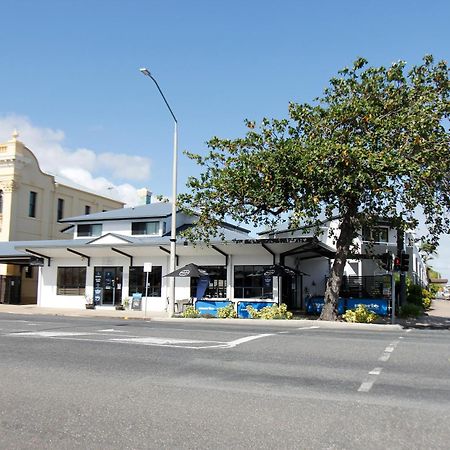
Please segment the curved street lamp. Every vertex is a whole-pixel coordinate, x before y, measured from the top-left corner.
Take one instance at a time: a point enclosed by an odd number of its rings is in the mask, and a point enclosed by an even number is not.
[[[177,165],[178,143],[178,122],[168,102],[156,80],[147,68],[141,68],[140,71],[154,82],[166,105],[169,110],[174,122],[173,151],[172,180],[172,200],[171,223],[170,246],[170,272],[175,271],[176,267],[176,212],[177,184]],[[170,318],[174,315],[175,297],[175,279],[171,276],[169,279],[169,297],[168,312]]]

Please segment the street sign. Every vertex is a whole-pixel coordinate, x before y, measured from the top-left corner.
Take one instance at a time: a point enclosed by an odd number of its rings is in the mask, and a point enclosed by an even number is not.
[[[148,262],[144,263],[144,272],[152,272],[152,264],[151,262]]]

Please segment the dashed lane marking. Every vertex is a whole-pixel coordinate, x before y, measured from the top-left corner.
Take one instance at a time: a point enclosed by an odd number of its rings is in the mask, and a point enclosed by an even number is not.
[[[366,381],[362,383],[358,390],[358,392],[369,392],[371,389],[373,385],[375,380],[371,381]]]

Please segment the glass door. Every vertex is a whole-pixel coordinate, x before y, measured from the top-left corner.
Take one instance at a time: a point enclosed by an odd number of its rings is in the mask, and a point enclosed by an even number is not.
[[[122,274],[123,270],[122,267],[94,267],[94,301],[96,305],[114,306],[120,304],[121,304],[122,294]]]

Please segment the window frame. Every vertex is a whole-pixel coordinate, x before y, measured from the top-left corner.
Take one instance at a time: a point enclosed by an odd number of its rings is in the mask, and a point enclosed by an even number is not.
[[[213,265],[208,266],[199,266],[199,268],[205,270],[209,275],[209,284],[204,294],[203,298],[227,298],[227,287],[228,283],[227,272],[227,267],[224,265]],[[190,278],[190,293],[192,298],[196,297],[197,286],[199,279],[197,278]]]
[[[96,237],[101,236],[103,230],[102,225],[103,224],[77,224],[77,237]],[[81,231],[81,234],[80,232],[80,228],[82,228],[86,230],[87,231]],[[99,230],[99,232],[94,232],[94,230]]]
[[[58,198],[57,201],[57,221],[63,219],[64,215],[64,206],[65,202],[64,199],[60,198]]]
[[[57,268],[57,272],[56,295],[85,295],[86,283],[87,270],[86,266],[59,266]]]
[[[134,293],[141,293],[144,297],[146,293],[145,291],[146,273],[143,271],[144,267],[142,266],[129,266],[129,280],[128,284],[130,297]],[[162,293],[162,266],[158,266],[152,265],[152,271],[148,275],[149,288],[147,293],[149,297],[161,297]]]
[[[245,264],[243,265],[235,265],[233,268],[234,292],[234,298],[239,299],[273,299],[273,277],[264,277],[262,273],[270,267],[270,265]],[[236,277],[237,272],[242,271],[244,275],[241,277]],[[261,272],[261,276],[255,275]]]
[[[156,236],[160,234],[160,222],[158,221],[146,221],[144,222],[138,221],[131,223],[131,235],[136,236]],[[148,228],[150,224],[155,224],[155,232],[153,233],[149,232]],[[144,226],[145,230],[142,229]]]
[[[36,218],[37,202],[38,193],[34,191],[30,191],[29,194],[29,202],[28,217],[32,218]]]

